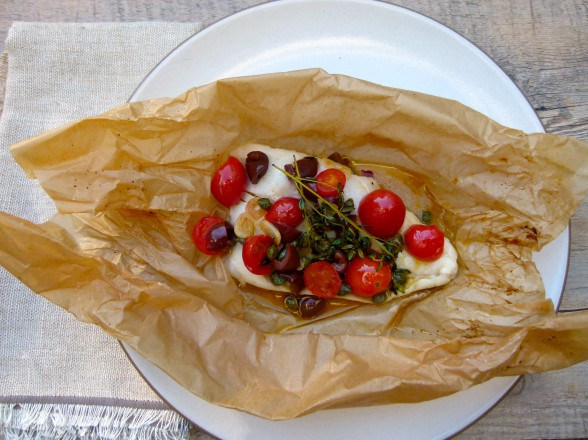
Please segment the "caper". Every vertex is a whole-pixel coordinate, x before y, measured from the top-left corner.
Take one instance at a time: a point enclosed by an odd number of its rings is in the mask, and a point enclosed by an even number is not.
[[[372,297],[372,302],[376,304],[380,304],[385,302],[387,300],[388,296],[386,292],[382,292]]]
[[[312,258],[308,256],[305,255],[300,258],[300,265],[298,269],[301,270],[308,266],[312,261]]]
[[[280,272],[274,271],[271,275],[271,280],[274,285],[281,285],[286,283],[287,281],[288,280],[279,273]]]
[[[298,312],[299,307],[298,300],[295,296],[291,295],[289,295],[284,298],[284,305],[287,310],[294,313]]]
[[[410,272],[408,269],[397,268],[394,272],[393,278],[395,283],[399,285],[403,285],[406,284],[407,279]]]
[[[426,225],[430,225],[432,222],[432,212],[428,210],[424,210],[421,214],[421,221]]]
[[[260,198],[258,201],[258,203],[259,207],[267,211],[268,210],[270,209],[272,204],[271,203],[270,199],[266,198]]]
[[[350,286],[343,282],[340,290],[338,294],[338,296],[344,296],[350,293],[351,291],[351,290]]]
[[[268,260],[272,260],[276,258],[278,256],[279,250],[278,246],[276,244],[272,244],[267,250],[266,252],[266,256]]]
[[[322,252],[326,251],[329,247],[331,242],[327,239],[319,239],[314,241],[314,250],[318,252]]]

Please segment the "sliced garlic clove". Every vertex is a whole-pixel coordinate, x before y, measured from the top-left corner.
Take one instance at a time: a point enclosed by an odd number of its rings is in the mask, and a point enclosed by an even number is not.
[[[245,212],[255,221],[260,219],[264,217],[266,213],[264,209],[259,206],[259,197],[253,197],[248,201],[246,205]]]
[[[260,227],[263,232],[267,235],[271,237],[276,245],[279,245],[281,242],[281,235],[278,229],[270,222],[264,219],[260,223]]]
[[[248,238],[254,235],[255,231],[255,225],[252,219],[245,213],[242,213],[238,218],[235,224],[234,228],[234,232],[237,237],[244,239]]]

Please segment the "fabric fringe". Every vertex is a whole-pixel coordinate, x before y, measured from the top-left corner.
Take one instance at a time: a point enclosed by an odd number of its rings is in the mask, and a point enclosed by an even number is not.
[[[164,440],[189,439],[190,423],[178,414],[170,410],[139,409],[124,407],[85,405],[40,404],[0,404],[0,439],[12,440],[47,439],[83,439]]]

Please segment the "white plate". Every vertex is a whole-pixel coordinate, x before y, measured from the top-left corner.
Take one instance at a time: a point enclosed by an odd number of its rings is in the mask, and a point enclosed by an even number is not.
[[[180,45],[151,72],[131,97],[132,101],[180,94],[188,88],[228,77],[319,67],[329,72],[346,74],[384,85],[420,91],[457,100],[484,113],[503,124],[530,132],[544,131],[538,118],[521,92],[496,64],[469,41],[437,22],[412,11],[384,3],[355,0],[295,0],[267,4],[246,10],[216,23]],[[190,393],[129,347],[123,345],[134,365],[158,394],[186,418],[212,434],[224,439],[338,439],[357,438],[436,439],[451,436],[477,420],[507,393],[518,378],[497,378],[468,390],[430,402],[320,411],[297,419],[275,422],[211,404]],[[549,297],[558,305],[563,290],[569,253],[569,230],[536,256]]]

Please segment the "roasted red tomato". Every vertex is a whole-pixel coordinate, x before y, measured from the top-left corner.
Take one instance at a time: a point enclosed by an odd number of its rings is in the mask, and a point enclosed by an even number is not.
[[[387,290],[392,280],[392,272],[389,264],[367,258],[355,257],[349,264],[345,277],[346,282],[355,294],[362,297],[372,297],[377,294]]]
[[[299,200],[292,197],[283,197],[274,202],[265,215],[265,219],[272,223],[289,228],[296,228],[303,220],[303,214],[299,206]]]
[[[208,255],[216,255],[220,254],[225,250],[232,246],[234,237],[232,226],[219,217],[206,216],[199,220],[193,228],[192,238],[197,248],[202,252]]]
[[[363,198],[360,203],[358,209],[358,215],[361,222],[365,229],[371,234],[379,238],[388,239],[397,233],[400,229],[404,221],[406,210],[404,203],[398,195],[393,192],[386,189],[378,189],[373,191]]]
[[[413,256],[418,259],[426,261],[433,261],[438,259],[443,254],[444,248],[444,235],[435,225],[413,225],[404,233],[404,240],[406,244],[407,251]]]
[[[242,258],[247,269],[252,273],[258,275],[270,275],[273,270],[271,263],[267,258],[267,251],[273,243],[272,238],[266,235],[256,235],[246,239],[242,251]]]
[[[325,198],[332,198],[337,197],[338,193],[338,186],[340,183],[342,191],[344,189],[346,182],[346,177],[344,173],[340,170],[335,168],[330,168],[325,170],[318,174],[316,178],[317,182],[316,186],[318,194]]]
[[[227,160],[214,174],[211,184],[211,192],[218,202],[228,207],[233,205],[239,202],[246,187],[247,179],[247,174],[244,166],[239,160],[231,155]]]
[[[341,289],[342,282],[338,274],[331,264],[325,261],[319,261],[309,264],[304,270],[304,278],[305,286],[317,297],[326,299],[336,297]]]

